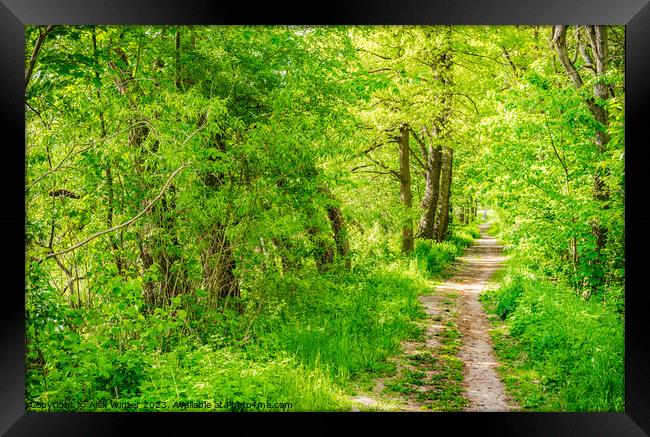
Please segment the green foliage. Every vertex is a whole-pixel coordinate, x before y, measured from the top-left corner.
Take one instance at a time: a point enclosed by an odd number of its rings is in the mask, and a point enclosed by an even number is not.
[[[339,410],[349,407],[326,375],[323,375],[320,368],[310,369],[298,364],[289,355],[263,356],[263,351],[244,353],[228,348],[214,349],[206,345],[194,347],[183,346],[163,356],[156,356],[148,380],[143,383],[142,390],[152,399],[158,402],[163,402],[169,407],[164,410],[182,411],[182,408],[174,408],[174,402],[186,402],[198,399],[209,401],[215,406],[221,402],[221,407],[213,408],[219,411],[294,411]],[[245,406],[254,401],[261,405]],[[291,401],[290,407],[280,405]],[[278,406],[268,408],[266,403]]]
[[[63,338],[50,338],[42,342],[50,347],[44,353],[48,371],[47,377],[31,382],[27,404],[36,401],[47,402],[68,400],[93,410],[92,399],[137,403],[160,401],[172,406],[173,402],[201,399],[216,402],[294,402],[293,408],[304,411],[342,409],[347,405],[331,381],[344,383],[354,374],[384,368],[387,358],[399,350],[400,341],[414,334],[413,320],[422,316],[416,297],[421,288],[413,279],[399,273],[402,268],[396,267],[382,272],[337,276],[328,281],[314,277],[287,279],[276,285],[284,288],[264,291],[257,303],[258,310],[242,315],[217,312],[201,316],[194,311],[201,307],[189,300],[175,299],[170,306],[145,314],[138,282],[112,286],[106,292],[106,301],[99,307],[86,312],[83,335],[67,332]],[[194,324],[188,321],[188,314],[193,314]],[[49,385],[57,390],[46,390]]]
[[[475,238],[479,238],[480,234],[477,226],[473,225],[467,225],[454,230],[448,240],[438,243],[431,240],[421,239],[416,239],[413,255],[413,259],[417,267],[420,271],[425,272],[429,275],[435,275],[439,273],[457,257],[461,255],[466,247],[472,244]]]
[[[451,261],[462,253],[462,246],[458,246],[451,242],[445,242],[437,243],[430,240],[424,240],[418,239],[416,242],[413,255],[419,269],[426,272],[431,275],[437,274]],[[457,241],[465,242],[462,239]]]
[[[453,231],[451,237],[447,240],[463,248],[472,244],[473,240],[480,237],[480,232],[477,226],[473,226],[468,225]]]
[[[496,293],[497,293],[496,297],[497,303],[495,310],[496,314],[503,320],[504,320],[517,309],[518,300],[523,292],[523,281],[525,281],[524,277],[520,275],[514,275],[512,276],[507,276]]]
[[[497,330],[493,332],[498,358],[504,365],[502,372],[512,393],[525,409],[549,411],[624,411],[624,351],[623,319],[613,306],[593,301],[586,302],[570,289],[538,278],[525,271],[512,270],[505,275],[498,288],[488,293],[484,298],[488,308],[505,320],[506,331],[502,334]]]
[[[32,379],[27,404],[68,400],[85,411],[95,411],[99,400],[107,401],[106,410],[123,411],[125,403],[161,402],[167,405],[200,398],[213,403],[242,402],[278,403],[293,400],[292,410],[307,411],[348,409],[349,405],[340,391],[347,381],[365,372],[379,372],[387,369],[387,358],[399,352],[401,341],[419,334],[414,321],[425,316],[417,300],[431,271],[423,270],[414,276],[405,269],[406,260],[400,260],[387,267],[372,265],[356,268],[354,273],[333,272],[328,276],[287,276],[268,279],[262,288],[245,299],[247,309],[241,314],[224,307],[217,311],[206,311],[200,300],[202,293],[175,297],[168,306],[148,312],[142,297],[142,283],[139,279],[124,282],[114,279],[106,282],[99,294],[103,303],[84,312],[83,335],[65,331],[61,338],[51,336],[41,343],[46,345],[47,378]],[[443,255],[435,271],[446,266],[462,249],[447,242],[428,245]],[[248,409],[266,411],[266,405]],[[40,296],[36,290],[27,294]]]

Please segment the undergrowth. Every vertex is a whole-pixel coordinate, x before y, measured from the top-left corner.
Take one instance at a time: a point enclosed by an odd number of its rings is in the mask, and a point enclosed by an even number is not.
[[[97,299],[92,307],[71,308],[46,280],[46,274],[33,264],[26,297],[27,345],[27,375],[26,404],[28,410],[75,411],[187,411],[208,410],[231,411],[325,411],[350,410],[349,393],[352,379],[392,370],[387,358],[399,354],[401,341],[418,335],[417,321],[425,315],[416,297],[432,287],[431,279],[464,250],[478,232],[473,226],[455,230],[449,241],[441,243],[419,243],[413,257],[393,257],[357,260],[350,272],[342,266],[325,273],[301,272],[267,277],[254,288],[246,290],[238,301],[211,304],[200,290],[178,296],[167,306],[148,312],[144,303],[141,278],[126,281],[108,277],[95,292]]]
[[[500,372],[509,391],[524,410],[547,411],[624,411],[624,321],[615,304],[594,300],[587,301],[568,287],[539,277],[520,266],[512,265],[499,279],[498,287],[483,294],[482,299],[487,311],[498,316],[493,322],[492,338],[498,358],[501,363]]]

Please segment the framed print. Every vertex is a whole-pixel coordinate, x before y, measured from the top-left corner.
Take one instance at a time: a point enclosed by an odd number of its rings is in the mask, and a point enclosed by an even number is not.
[[[470,426],[498,435],[646,435],[650,430],[647,325],[644,267],[648,243],[646,116],[650,6],[641,0],[585,5],[579,2],[376,2],[326,4],[307,10],[285,5],[163,1],[141,3],[1,0],[2,113],[8,157],[2,176],[6,291],[3,306],[0,430],[8,435],[114,435],[145,427],[169,433],[195,426],[248,428],[251,422],[304,419],[303,428],[335,418],[382,426],[386,421],[465,430]]]

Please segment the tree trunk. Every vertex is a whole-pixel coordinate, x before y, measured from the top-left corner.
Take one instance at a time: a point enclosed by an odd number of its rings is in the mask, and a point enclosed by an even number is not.
[[[114,197],[113,181],[111,163],[107,162],[105,166],[105,170],[107,187],[107,201],[108,205],[107,218],[107,225],[109,229],[113,226],[114,204],[115,204]],[[120,249],[117,243],[117,239],[114,235],[110,235],[109,238],[113,252],[118,275],[122,275],[123,271],[123,260],[119,252]]]
[[[346,229],[342,211],[339,206],[330,206],[327,211],[329,220],[330,220],[333,232],[337,250],[337,253],[341,256],[346,256],[349,252],[349,242],[347,236],[347,231]]]
[[[181,37],[181,33],[178,29],[175,34],[175,85],[177,90],[181,90],[181,72],[180,53]]]
[[[475,215],[474,208],[475,203],[472,195],[470,193],[469,197],[469,201],[467,205],[467,214],[466,218],[467,224],[468,224],[473,220],[475,219]]]
[[[335,248],[322,233],[318,227],[312,226],[307,231],[317,248],[315,255],[316,264],[318,271],[322,273],[327,270],[334,261],[336,249]]]
[[[603,81],[597,81],[594,87],[594,95],[596,99],[592,111],[597,121],[601,124],[596,133],[596,145],[601,152],[605,152],[609,137],[607,130],[609,114],[600,102],[608,98],[607,84]],[[588,26],[589,38],[591,43],[595,61],[596,75],[600,77],[606,74],[607,52],[607,32],[605,26]],[[592,224],[592,232],[596,239],[596,249],[598,256],[592,267],[594,275],[592,291],[604,282],[605,273],[603,266],[603,250],[606,244],[608,231],[605,225],[598,220],[594,220]],[[607,176],[607,172],[598,168],[593,176],[593,197],[600,202],[602,209],[608,209],[609,190],[603,178]]]
[[[400,127],[399,140],[398,138],[400,159],[400,198],[405,210],[406,216],[402,225],[402,245],[401,249],[403,253],[409,253],[413,251],[414,243],[413,225],[410,216],[412,205],[411,180],[409,157],[409,132],[407,124],[402,124]]]
[[[343,213],[340,207],[335,203],[336,199],[332,192],[326,186],[322,189],[327,195],[332,203],[329,204],[327,208],[327,213],[331,226],[336,247],[336,251],[339,257],[345,258],[346,267],[350,269],[350,260],[347,256],[349,252],[349,241]]]
[[[429,147],[427,159],[427,167],[425,175],[426,180],[425,193],[422,202],[423,212],[419,224],[417,235],[418,237],[428,239],[434,239],[434,229],[436,209],[438,204],[441,167],[441,146]]]
[[[108,202],[107,221],[107,225],[110,229],[113,225],[114,205],[115,205],[113,183],[112,168],[110,160],[105,165],[105,170]],[[112,248],[118,275],[122,275],[124,267],[124,261],[119,252],[119,248],[116,237],[110,234],[109,239]],[[105,121],[101,103],[102,97],[100,88],[97,88],[96,93],[98,101],[98,115],[100,122],[100,138],[105,138],[107,134]],[[95,64],[99,65],[97,46],[96,31],[93,27],[92,37],[93,51],[93,57]],[[100,73],[96,69],[95,74],[96,81],[100,81]]]
[[[234,274],[234,270],[236,266],[234,259],[231,245],[227,237],[225,225],[216,221],[211,228],[206,230],[206,234],[207,247],[202,250],[201,255],[201,259],[203,270],[203,287],[210,292],[211,296],[217,296],[223,298],[228,296],[239,297],[240,293],[239,281]]]
[[[39,35],[36,42],[29,61],[28,62],[27,67],[25,71],[25,92],[26,92],[36,63],[41,49],[44,42],[49,33],[54,29],[55,25],[48,25],[43,32],[39,30]]]
[[[449,219],[452,174],[453,156],[453,149],[449,148],[445,148],[443,152],[441,175],[441,184],[440,207],[439,217],[437,229],[437,241],[440,242],[447,238]]]
[[[426,159],[425,186],[425,192],[422,203],[423,211],[416,236],[432,240],[435,238],[436,214],[438,207],[441,189],[440,185],[442,154],[441,144],[445,144],[449,138],[448,120],[451,114],[452,104],[452,95],[450,90],[452,85],[451,76],[452,59],[450,42],[451,28],[446,26],[443,31],[443,48],[441,53],[437,55],[436,62],[430,66],[434,71],[434,79],[442,83],[444,92],[440,95],[441,111],[434,117],[432,129],[432,141],[436,142],[436,147],[430,146],[427,151],[423,147],[423,155],[427,152],[422,159]]]

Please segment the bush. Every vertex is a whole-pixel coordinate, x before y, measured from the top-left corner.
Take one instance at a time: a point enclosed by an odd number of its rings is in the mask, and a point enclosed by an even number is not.
[[[475,224],[469,224],[464,226],[459,230],[461,231],[468,234],[473,238],[476,239],[480,238],[480,232],[479,227]]]
[[[463,227],[455,229],[447,240],[440,243],[425,239],[416,239],[413,256],[417,269],[430,275],[434,275],[441,272],[444,268],[452,262],[463,253],[465,248],[474,243],[474,238],[478,238],[480,234],[477,226],[473,225],[467,225]]]
[[[70,401],[88,411],[99,410],[91,401],[107,401],[110,409],[118,411],[123,408],[114,402],[164,401],[169,410],[173,402],[187,400],[283,402],[295,401],[297,410],[333,410],[350,408],[338,392],[355,376],[365,372],[385,371],[391,367],[386,359],[399,352],[401,342],[418,334],[416,320],[425,316],[416,296],[431,285],[426,280],[451,263],[472,241],[471,228],[457,230],[449,240],[441,243],[418,240],[412,258],[397,257],[391,262],[384,258],[357,263],[351,271],[333,268],[327,272],[298,271],[266,276],[248,287],[236,303],[216,308],[206,306],[207,295],[199,289],[177,296],[165,307],[148,310],[143,298],[142,281],[138,278],[129,280],[105,275],[95,282],[94,290],[102,304],[77,310],[70,309],[48,285],[44,274],[35,267],[28,298],[28,325],[33,341],[29,348],[30,362],[34,363],[28,371],[28,401]]]
[[[461,231],[455,231],[452,236],[447,240],[459,248],[463,248],[468,246],[472,244],[474,240],[471,234],[465,231],[459,230]]]

